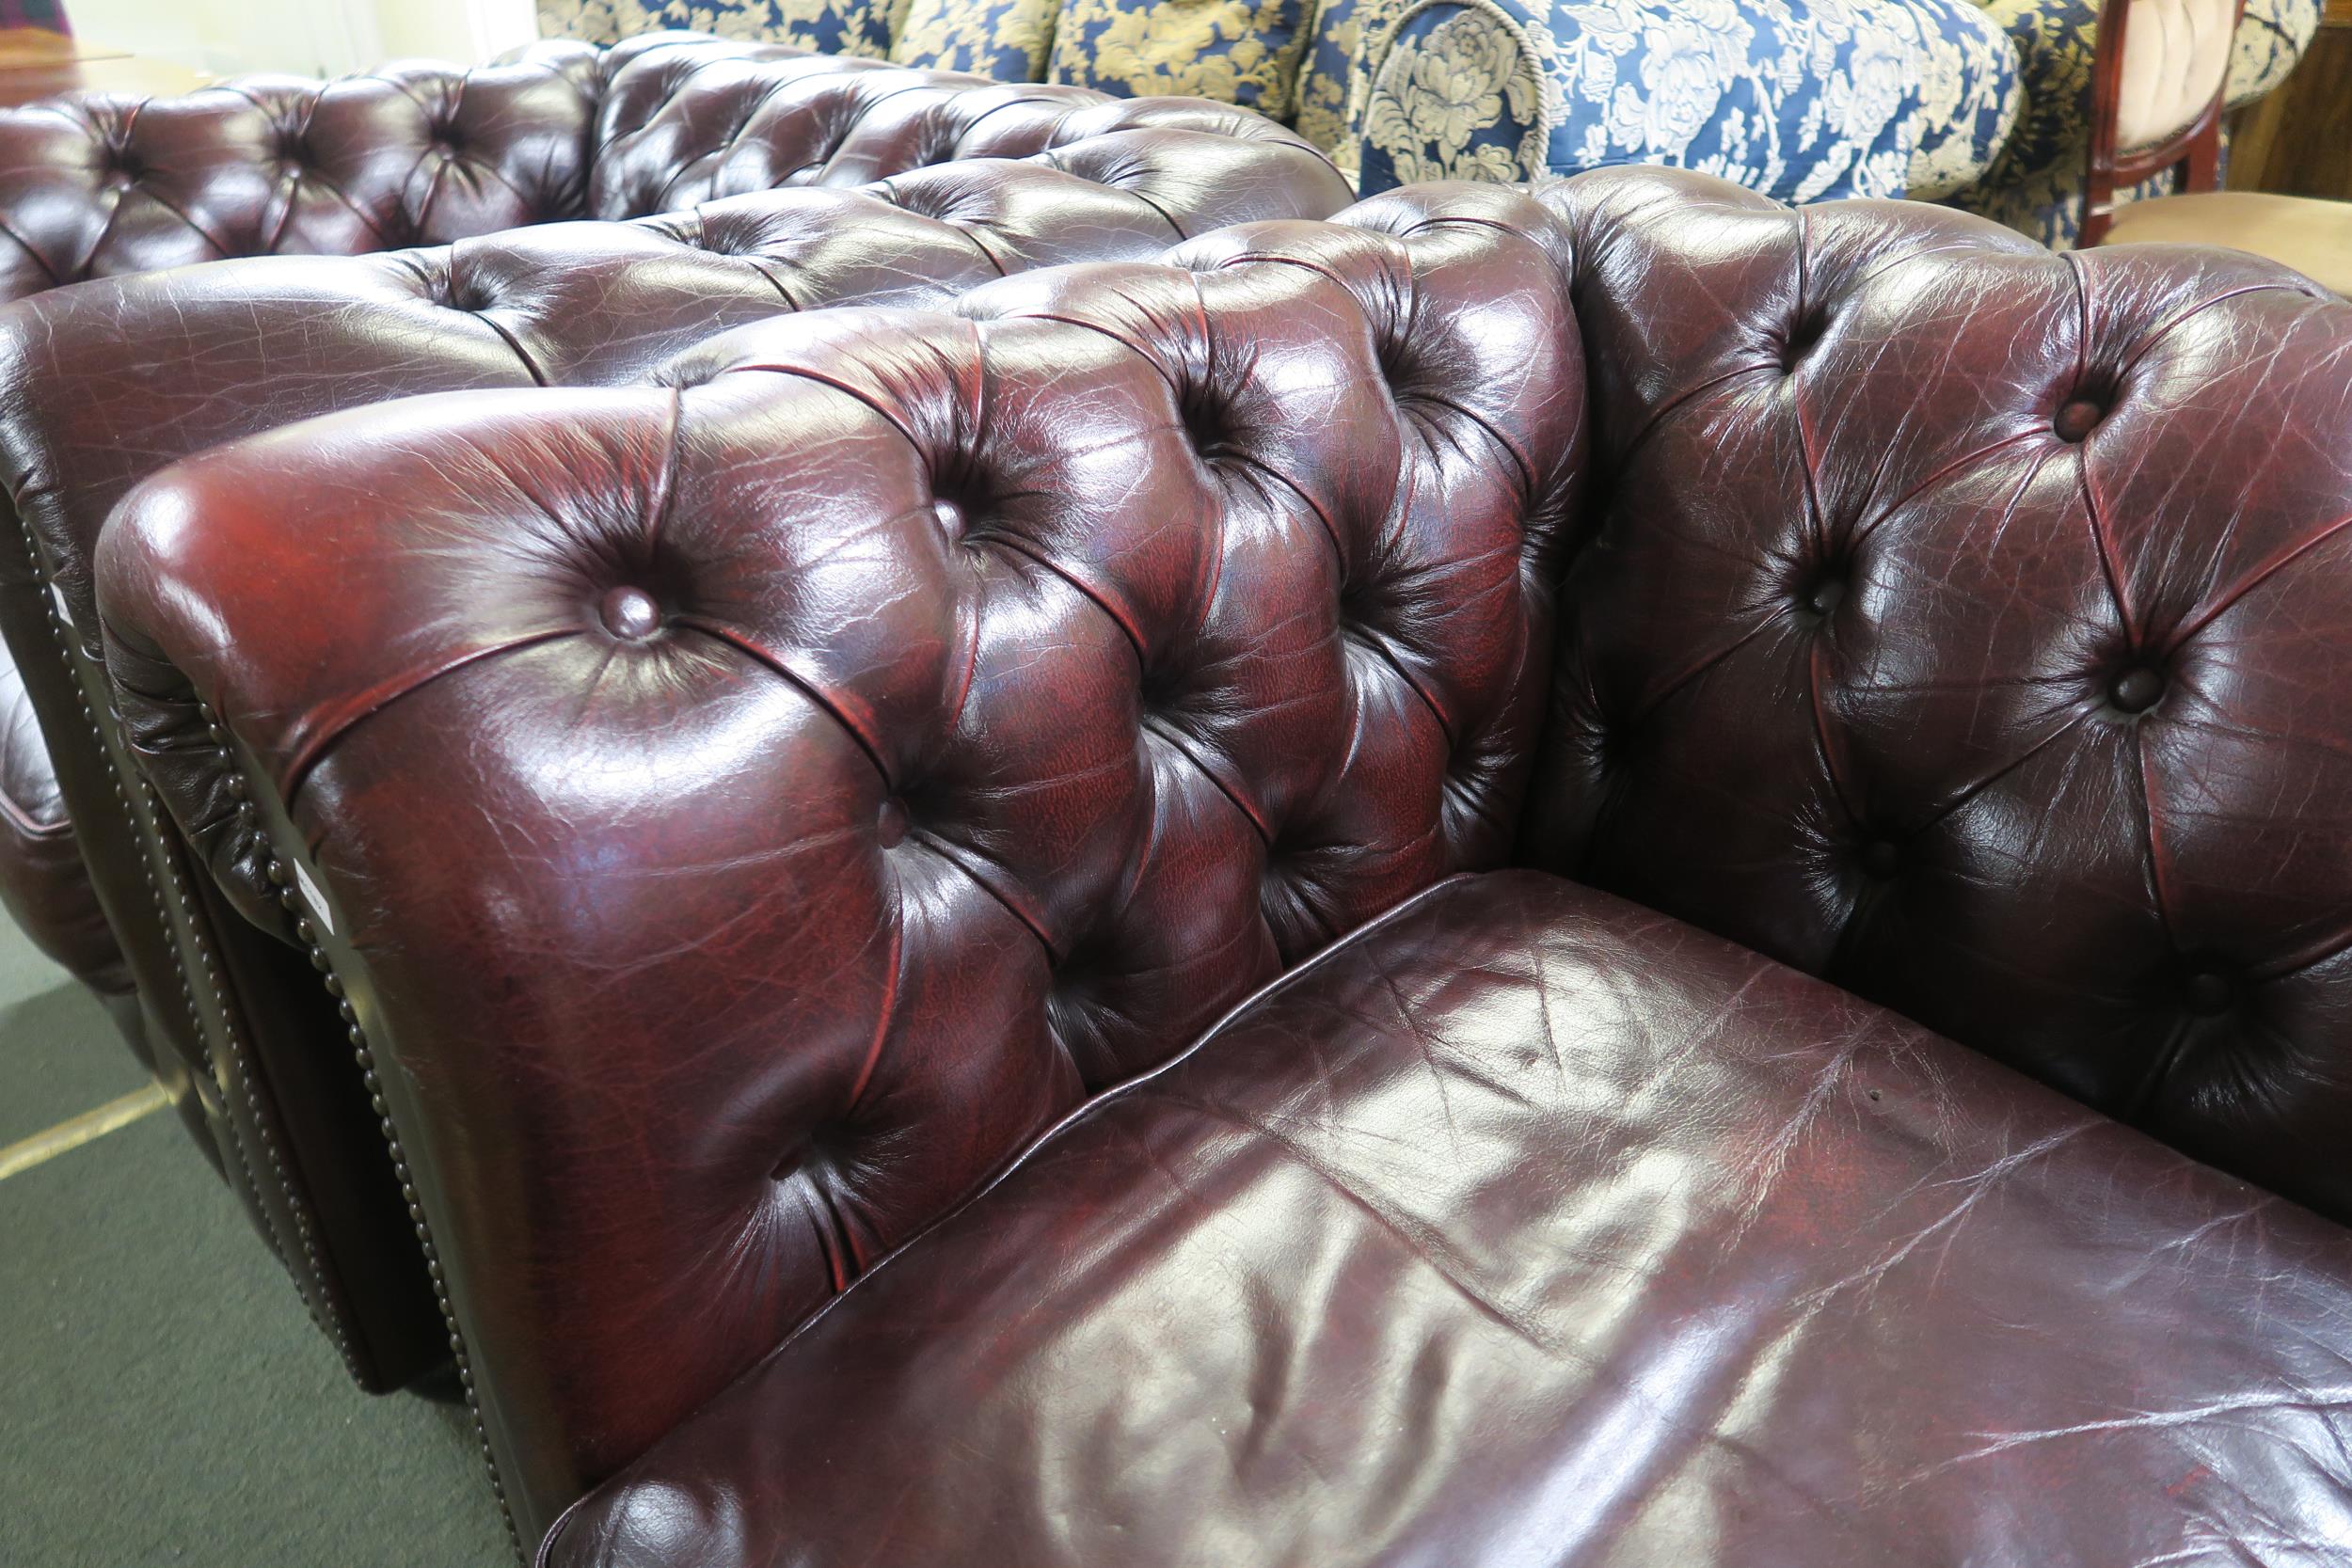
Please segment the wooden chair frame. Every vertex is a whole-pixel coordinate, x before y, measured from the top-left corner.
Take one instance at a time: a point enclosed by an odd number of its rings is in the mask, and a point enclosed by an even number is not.
[[[2185,171],[2179,194],[2215,191],[2220,187],[2221,119],[2227,98],[2229,71],[2226,63],[2213,98],[2187,127],[2163,141],[2142,150],[2120,150],[2117,145],[2126,38],[2134,0],[2104,0],[2099,12],[2091,77],[2091,115],[2086,186],[2086,209],[2078,244],[2086,248],[2103,242],[2115,218],[2115,193],[2180,166]],[[2243,15],[2244,0],[2233,4],[2226,48],[2233,48],[2236,31]]]

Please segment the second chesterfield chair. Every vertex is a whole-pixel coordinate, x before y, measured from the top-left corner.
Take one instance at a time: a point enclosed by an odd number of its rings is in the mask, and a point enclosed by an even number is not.
[[[1200,1564],[1887,1568],[1891,1564],[2337,1563],[2352,1544],[2352,1070],[2350,307],[2253,258],[2134,247],[2058,256],[1979,218],[1885,202],[1787,208],[1679,170],[1605,170],[1535,190],[1440,186],[1191,243],[1162,261],[1024,274],[932,310],[817,311],[711,339],[642,387],[423,398],[209,451],[124,499],[99,550],[110,665],[145,768],[248,901],[289,878],[415,1176],[519,1534],[551,1568],[1191,1568]],[[255,809],[235,830],[212,826],[232,780]]]
[[[298,956],[220,916],[219,894],[192,866],[121,758],[100,673],[88,554],[107,505],[146,471],[214,442],[405,391],[630,377],[680,343],[755,316],[833,302],[924,297],[1048,261],[1153,253],[1180,235],[1247,218],[1332,212],[1348,195],[1327,158],[1256,116],[1217,104],[1135,102],[673,37],[601,51],[562,44],[466,77],[409,73],[301,89],[273,84],[127,109],[82,103],[0,117],[0,223],[13,224],[11,291],[51,287],[0,313],[0,471],[17,516],[0,543],[0,620],[47,742],[45,757],[20,722],[11,757],[53,768],[50,815],[21,833],[57,914],[76,866],[55,824],[68,807],[156,1070],[363,1386],[395,1386],[448,1354],[403,1195],[334,1018]],[[512,233],[376,257],[272,257],[154,272],[240,251],[375,250],[518,225]],[[651,222],[545,224],[544,220],[675,210]],[[87,901],[59,930],[94,930]]]

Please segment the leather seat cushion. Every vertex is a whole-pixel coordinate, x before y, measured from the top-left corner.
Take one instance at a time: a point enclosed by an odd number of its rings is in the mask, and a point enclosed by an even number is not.
[[[545,1548],[548,1564],[1798,1564],[2321,1562],[2352,1542],[2352,1236],[1826,985],[1613,897],[1531,871],[1442,882],[1267,988],[1172,1064],[1075,1115],[978,1197],[866,1277],[776,1354],[565,1517]]]

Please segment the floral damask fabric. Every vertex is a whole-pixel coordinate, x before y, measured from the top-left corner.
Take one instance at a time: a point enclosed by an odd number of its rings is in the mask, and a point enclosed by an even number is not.
[[[1312,0],[1065,0],[1055,24],[1051,79],[1123,95],[1196,95],[1248,106],[1279,119],[1290,119],[1299,61],[1307,43]]]
[[[1993,23],[1966,0],[1617,0],[1545,4],[1520,0],[1441,0],[1409,8],[1370,49],[1372,83],[1363,104],[1362,188],[1433,177],[1521,178],[1621,163],[1663,163],[1712,172],[1786,200],[1907,194],[1916,185],[1947,190],[1982,169],[2014,118],[2019,89],[2013,55]]]
[[[1522,180],[1541,173],[1549,166],[1548,134],[1562,118],[1549,79],[1542,68],[1542,44],[1502,8],[1470,4],[1425,7],[1409,16],[1367,93],[1359,178],[1363,194],[1427,179]]]
[[[1417,8],[1418,0],[1322,0],[1315,12],[1311,41],[1299,71],[1293,124],[1302,135],[1327,151],[1352,178],[1358,172],[1363,129],[1368,110],[1375,49],[1382,51],[1400,21]]]
[[[2025,103],[2017,130],[1984,181],[1954,198],[1954,204],[1994,218],[2058,248],[2071,245],[2079,231],[2089,131],[2090,79],[2098,10],[2095,0],[1982,0],[1987,11],[2007,29],[2024,64]],[[2309,46],[2317,25],[2323,0],[2246,0],[2230,73],[2229,101],[2233,106],[2249,103],[2278,87]],[[2153,185],[2130,194],[2155,194]]]
[[[537,16],[541,37],[567,37],[606,45],[637,34],[666,29],[688,29],[737,40],[781,42],[826,53],[885,58],[890,52],[893,0],[538,0]]]
[[[922,68],[968,71],[1008,81],[1043,80],[1050,55],[1059,0],[901,0],[906,6],[888,56],[897,63]]]
[[[1912,57],[1919,72],[1920,99],[1917,134],[1906,174],[1906,197],[1930,200],[1966,186],[1986,173],[2012,134],[2024,103],[2023,71],[1997,22],[1974,0],[1907,0],[1888,8],[1897,24],[1912,35]]]

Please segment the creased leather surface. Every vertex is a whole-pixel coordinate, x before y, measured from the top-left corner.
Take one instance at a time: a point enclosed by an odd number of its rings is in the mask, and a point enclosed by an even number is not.
[[[844,1295],[831,1311],[572,1515],[542,1560],[562,1568],[1231,1564],[1799,1568],[2238,1563],[2318,1568],[2352,1554],[2352,1236],[1829,987],[1612,896],[1527,871],[1454,880],[1285,978],[1166,1070],[1090,1107],[997,1186]]]
[[[102,543],[113,660],[136,735],[195,728],[172,671],[212,700],[333,869],[337,933],[386,990],[437,1003],[369,1019],[400,1064],[393,1090],[526,1542],[585,1483],[626,1461],[1061,1114],[1175,1049],[1252,986],[1438,878],[1506,855],[1549,673],[1550,586],[1581,447],[1581,378],[1560,256],[1542,211],[1513,192],[1466,187],[1440,215],[1410,197],[1375,205],[1366,227],[1265,224],[1220,233],[1158,264],[1103,264],[982,288],[948,315],[829,310],[759,324],[692,350],[647,388],[419,400],[209,451],[127,499]],[[632,912],[658,887],[658,930]]]
[[[2233,252],[2123,247],[2057,256],[1979,220],[1927,207],[1836,204],[1792,211],[1691,178],[1628,169],[1546,189],[1578,238],[1579,318],[1596,376],[1596,430],[1610,497],[1574,574],[1549,749],[1531,816],[1530,858],[1820,974],[2201,1156],[2340,1219],[2352,1219],[2352,309],[2281,268]]]
[[[783,311],[846,303],[906,304],[936,300],[1009,274],[1067,261],[1155,255],[1184,237],[1259,219],[1326,216],[1346,203],[1348,191],[1318,155],[1190,129],[1113,131],[1027,161],[970,161],[914,170],[861,190],[763,191],[637,222],[545,225],[426,249],[355,258],[279,258],[112,280],[41,296],[0,321],[0,464],[86,653],[99,652],[88,565],[105,513],[133,482],[180,455],[310,415],[415,393],[473,387],[627,383],[698,339]]]
[[[869,188],[761,191],[638,222],[547,224],[440,247],[366,257],[274,257],[88,282],[18,303],[0,324],[0,473],[42,557],[38,572],[13,534],[0,546],[0,621],[20,661],[108,918],[123,942],[160,1049],[199,1083],[244,1056],[256,1077],[207,1108],[254,1124],[215,1137],[270,1147],[222,1163],[272,1214],[262,1226],[326,1322],[344,1323],[362,1382],[395,1382],[447,1343],[419,1279],[410,1292],[422,1307],[377,1325],[343,1273],[387,1254],[418,1275],[414,1238],[330,1002],[299,954],[213,911],[222,895],[276,932],[289,924],[260,878],[263,863],[199,721],[153,743],[198,747],[197,808],[184,813],[196,856],[218,874],[218,890],[198,886],[183,848],[145,832],[119,793],[88,566],[101,521],[131,483],[181,455],[302,418],[410,393],[489,386],[629,381],[702,336],[783,312],[847,301],[921,302],[1030,267],[1073,259],[1154,255],[1184,236],[1244,220],[1329,214],[1348,198],[1329,163],[1286,133],[1251,140],[1244,112],[1167,103],[1073,107],[993,97],[959,135],[968,146],[1047,150],[907,170]],[[962,87],[944,97],[896,72],[905,91],[850,116],[807,102],[836,131],[877,126],[886,104],[900,103],[916,128],[970,98]],[[611,109],[658,123],[706,77],[683,69]],[[335,1105],[306,1104],[306,1073]],[[304,1208],[319,1211],[311,1244],[303,1242]],[[58,657],[61,639],[87,657],[71,667]],[[656,152],[641,140],[627,155],[650,165]],[[680,45],[647,59],[700,56]]]

